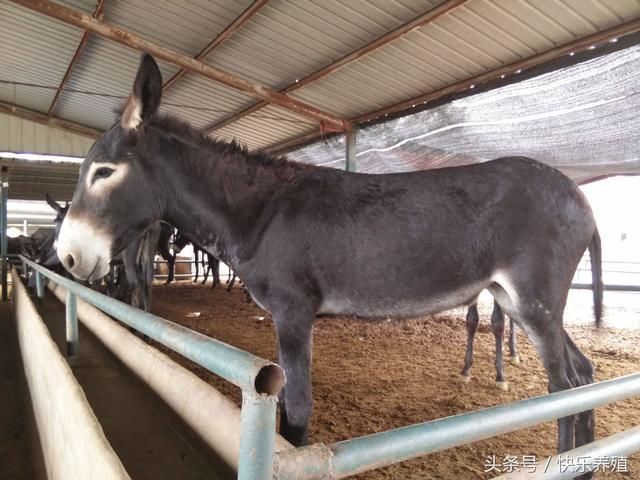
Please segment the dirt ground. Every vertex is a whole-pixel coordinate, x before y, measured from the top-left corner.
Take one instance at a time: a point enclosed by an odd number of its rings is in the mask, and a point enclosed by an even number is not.
[[[464,386],[459,380],[465,347],[464,308],[456,309],[444,314],[402,321],[370,321],[347,317],[318,319],[314,328],[313,384],[314,409],[310,427],[311,442],[329,443],[543,394],[547,392],[547,377],[534,349],[522,334],[518,335],[522,363],[518,367],[507,364],[504,371],[510,386],[508,392],[497,391],[494,381],[494,339],[489,326],[490,302],[481,305],[481,325],[476,337],[475,360],[471,382]],[[153,292],[153,313],[262,357],[276,360],[276,343],[271,317],[253,304],[245,303],[242,288],[234,288],[230,294],[219,288],[195,286],[189,282],[179,282],[169,286],[155,285]],[[539,461],[555,453],[556,425],[550,422],[536,427],[505,435],[353,477],[360,479],[482,479],[497,476],[496,470],[488,474],[490,456],[494,456],[499,466],[508,455],[517,457],[517,463],[522,464],[524,455],[535,455]],[[581,294],[569,305],[565,318],[580,317],[566,328],[576,343],[595,365],[597,381],[640,371],[640,330],[611,326],[628,324],[630,314],[636,319],[640,303],[632,302],[632,307],[614,306],[607,310],[605,328],[597,329],[583,317],[591,318],[590,297]],[[640,398],[598,409],[596,435],[600,438],[640,424]],[[170,351],[166,352],[239,403],[240,395],[236,388]],[[597,478],[640,479],[640,455],[636,454],[627,460],[627,473],[600,473]]]

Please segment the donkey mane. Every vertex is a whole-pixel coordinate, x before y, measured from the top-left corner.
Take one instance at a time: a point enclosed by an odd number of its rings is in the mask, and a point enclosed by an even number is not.
[[[274,156],[262,151],[252,151],[244,144],[240,143],[235,140],[229,141],[217,139],[207,135],[204,131],[193,126],[186,121],[169,114],[155,114],[148,124],[164,133],[202,148],[221,158],[225,158],[235,162],[243,160],[247,167],[265,167],[270,169],[294,171],[306,170],[314,166],[308,165],[288,160],[285,156]]]

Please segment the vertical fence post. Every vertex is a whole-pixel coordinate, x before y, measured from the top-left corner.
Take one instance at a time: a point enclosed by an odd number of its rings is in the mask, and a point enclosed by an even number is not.
[[[357,132],[356,128],[352,127],[346,131],[346,161],[345,170],[352,172],[356,172],[357,170],[356,157],[357,151],[356,147],[357,143]]]
[[[241,413],[240,438],[240,449],[238,473],[238,480],[268,480],[272,478],[273,464],[275,452],[276,412],[277,403],[276,397],[244,392]]]
[[[79,334],[78,330],[77,309],[77,298],[75,294],[68,290],[67,289],[66,296],[66,332],[67,354],[70,356],[77,355],[79,350],[79,345],[78,340]]]
[[[8,168],[2,165],[1,186],[0,191],[1,195],[0,220],[0,252],[2,265],[1,266],[2,299],[4,301],[8,300],[8,281],[7,277],[8,272],[7,241],[7,224],[8,190],[9,186],[8,177]]]
[[[39,271],[35,270],[36,280],[36,293],[38,298],[42,299],[44,296],[44,286],[42,274]]]

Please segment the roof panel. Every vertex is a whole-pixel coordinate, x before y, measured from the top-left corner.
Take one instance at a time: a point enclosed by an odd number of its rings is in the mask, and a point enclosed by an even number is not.
[[[640,4],[616,5],[620,12],[614,15],[605,8],[617,2],[600,0],[588,10],[588,20],[580,7],[584,3],[559,0],[474,0],[429,24],[418,29],[384,47],[322,79],[303,87],[292,94],[297,98],[315,104],[344,117],[351,118],[440,88],[435,70],[442,68],[441,77],[452,83],[470,78],[573,40],[613,26],[620,21],[617,15],[624,14],[626,19],[640,17]],[[595,14],[597,8],[604,12],[599,16]],[[349,86],[354,84],[359,85],[358,91]]]
[[[202,127],[223,119],[235,112],[251,105],[255,102],[253,98],[219,84],[203,78],[192,75],[184,76],[173,88],[168,91],[163,100],[164,110],[172,112],[192,122],[198,127]]]
[[[134,33],[163,46],[194,56],[210,42],[250,4],[252,0],[239,0],[231,2],[222,0],[194,0],[187,2],[171,2],[160,0],[110,0],[106,3],[105,12],[105,21]]]
[[[471,0],[431,23],[296,91],[293,95],[324,110],[351,118],[421,95],[612,26],[640,17],[639,0]],[[232,36],[206,57],[206,62],[272,88],[282,88],[330,64],[442,3],[442,0],[372,0],[356,2],[337,0],[271,0]],[[48,88],[0,84],[0,99],[45,112],[80,41],[81,31],[3,0],[0,4],[0,63],[3,67],[0,79],[37,84]],[[251,4],[251,0],[195,0],[188,2],[171,2],[164,0],[107,0],[104,20],[156,43],[193,57]],[[104,129],[114,120],[112,111],[129,93],[140,54],[92,35],[72,74],[67,91],[60,97],[55,113],[60,118]],[[257,102],[252,97],[189,73],[166,93],[163,110],[174,112],[201,127],[215,123]],[[235,136],[255,146],[266,146],[317,127],[298,116],[283,121],[283,110],[268,107],[222,129],[221,136]],[[69,0],[66,4],[93,14],[97,0]],[[178,69],[164,64],[160,66],[167,81]]]
[[[274,0],[261,9],[244,28],[206,57],[207,62],[236,73],[242,76],[275,88],[282,88],[333,62],[414,18],[417,12],[427,11],[440,2],[403,0],[394,2],[375,2],[366,9],[361,8],[362,4],[330,0],[303,0],[295,2],[284,0]]]
[[[253,149],[260,149],[310,133],[317,130],[318,126],[304,117],[297,115],[275,106],[269,106],[245,117],[239,121],[214,132],[216,137],[227,140],[235,139]]]
[[[113,110],[122,104],[130,92],[139,63],[140,53],[95,36],[91,36],[86,48],[80,57],[66,86],[66,90],[61,96],[55,110],[56,115],[80,124],[100,129],[107,129],[114,120]],[[164,78],[168,78],[178,70],[175,66],[158,63]]]
[[[0,100],[16,104],[38,111],[47,112],[57,88],[76,49],[82,35],[82,31],[47,18],[8,2],[0,2],[0,64],[2,68],[0,79],[5,82],[15,82],[42,85],[52,88],[48,89],[0,84]],[[76,1],[74,2],[62,2],[85,11],[92,11],[95,1]]]

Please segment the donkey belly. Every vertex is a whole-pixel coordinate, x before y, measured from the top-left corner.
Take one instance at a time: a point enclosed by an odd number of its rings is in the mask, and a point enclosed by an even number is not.
[[[474,300],[491,282],[487,280],[465,284],[447,291],[433,292],[426,291],[421,294],[404,290],[399,290],[391,287],[385,292],[360,292],[349,289],[333,290],[324,295],[317,310],[317,315],[351,315],[372,318],[384,318],[388,317],[399,318],[413,317],[432,314],[467,304]]]

